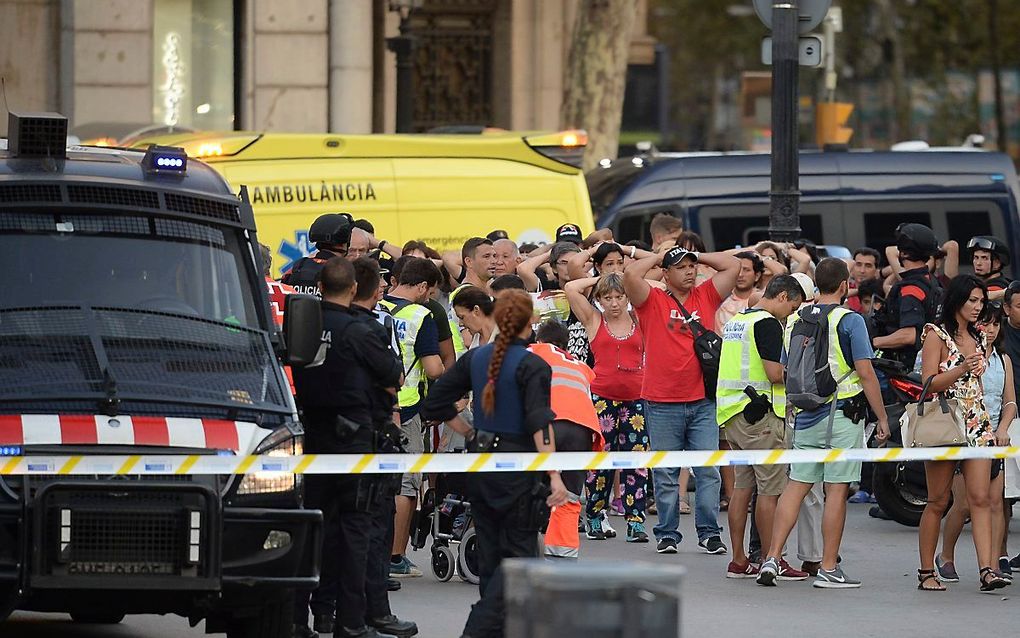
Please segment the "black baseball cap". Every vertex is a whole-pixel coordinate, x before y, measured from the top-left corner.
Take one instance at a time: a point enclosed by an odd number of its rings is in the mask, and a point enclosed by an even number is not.
[[[556,234],[556,242],[569,242],[577,244],[581,244],[583,240],[583,236],[580,227],[574,224],[564,224],[557,229]]]
[[[686,258],[690,258],[697,262],[698,260],[698,256],[696,252],[689,251],[684,248],[677,246],[667,251],[662,258],[661,267],[667,269],[679,263]]]
[[[500,230],[495,230],[487,234],[486,236],[490,241],[495,242],[499,240],[506,239],[510,239],[507,231],[499,229]]]

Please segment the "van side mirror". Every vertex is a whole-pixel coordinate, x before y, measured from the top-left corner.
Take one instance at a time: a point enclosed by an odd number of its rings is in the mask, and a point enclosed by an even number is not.
[[[319,358],[323,343],[322,339],[323,329],[321,306],[319,299],[313,295],[292,294],[286,296],[283,329],[283,334],[286,351],[284,364],[294,367],[304,367],[316,362]]]

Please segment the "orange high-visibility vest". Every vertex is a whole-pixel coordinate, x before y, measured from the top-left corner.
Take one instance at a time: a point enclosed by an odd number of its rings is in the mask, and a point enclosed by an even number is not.
[[[557,420],[564,420],[584,426],[595,433],[592,451],[603,451],[603,441],[599,420],[592,401],[590,385],[595,376],[594,371],[584,363],[575,359],[568,353],[550,344],[539,343],[530,345],[528,349],[543,359],[552,368],[551,399],[551,408],[555,414]]]
[[[563,505],[555,507],[552,511],[544,539],[545,547],[545,555],[548,557],[577,559],[579,557],[580,539],[578,528],[581,511],[581,503],[576,501],[570,501]]]

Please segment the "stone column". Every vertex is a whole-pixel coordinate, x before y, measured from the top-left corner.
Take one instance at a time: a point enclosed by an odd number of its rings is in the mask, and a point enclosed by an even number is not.
[[[329,128],[330,132],[365,134],[372,132],[373,67],[373,39],[372,0],[330,0],[329,9]]]

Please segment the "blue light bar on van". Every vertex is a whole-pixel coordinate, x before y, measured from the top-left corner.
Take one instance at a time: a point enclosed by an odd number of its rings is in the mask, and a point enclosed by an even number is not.
[[[21,446],[0,446],[0,457],[21,456],[22,454],[22,450]]]
[[[187,168],[187,155],[183,148],[175,147],[159,146],[153,145],[147,150],[142,162],[142,166],[146,174],[155,174],[184,175]]]

